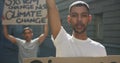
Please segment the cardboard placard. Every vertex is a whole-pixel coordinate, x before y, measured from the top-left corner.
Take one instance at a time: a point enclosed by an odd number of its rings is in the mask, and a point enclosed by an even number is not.
[[[99,57],[54,57],[40,58],[25,58],[23,63],[120,63],[120,56],[119,55],[117,56],[113,56]]]
[[[47,9],[45,0],[5,0],[4,7],[3,16],[4,18],[2,22],[4,22],[1,24],[12,25],[39,25],[47,23],[46,22],[45,18],[46,18],[47,13]]]

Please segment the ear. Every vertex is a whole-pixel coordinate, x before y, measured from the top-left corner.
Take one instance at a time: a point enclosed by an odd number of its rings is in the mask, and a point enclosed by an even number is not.
[[[90,13],[89,18],[89,23],[90,23],[92,19],[92,15]]]
[[[32,34],[33,36],[33,33]]]
[[[69,14],[67,17],[67,20],[70,25],[71,24],[70,21],[71,18]]]

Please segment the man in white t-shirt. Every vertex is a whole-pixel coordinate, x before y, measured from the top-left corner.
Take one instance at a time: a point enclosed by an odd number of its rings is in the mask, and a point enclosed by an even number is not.
[[[6,25],[3,25],[4,33],[5,37],[13,43],[17,45],[19,49],[19,54],[18,52],[19,56],[18,54],[19,59],[19,63],[23,63],[23,60],[24,58],[37,57],[37,55],[38,49],[40,44],[44,41],[48,34],[48,24],[47,24],[45,25],[44,26],[44,33],[39,36],[39,37],[32,40],[33,34],[33,33],[32,29],[28,27],[24,28],[23,33],[23,35],[24,39],[17,38],[13,36],[8,34],[7,27]]]
[[[86,31],[88,23],[90,22],[92,18],[89,12],[89,8],[88,4],[82,1],[77,1],[72,3],[69,8],[69,14],[67,18],[68,22],[72,27],[73,31],[72,36],[67,33],[64,29],[61,24],[59,13],[55,3],[55,0],[46,0],[48,8],[48,17],[52,33],[53,39],[54,44],[56,48],[56,57],[94,57],[103,56],[107,56],[106,51],[104,46],[98,42],[92,40],[88,37],[87,36]]]

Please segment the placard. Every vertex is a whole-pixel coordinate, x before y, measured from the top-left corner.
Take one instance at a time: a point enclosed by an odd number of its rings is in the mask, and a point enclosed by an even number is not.
[[[111,56],[99,57],[48,57],[44,58],[46,57],[42,58],[25,58],[23,63],[120,63],[120,55],[117,56],[116,54],[115,56]]]
[[[4,18],[2,22],[4,23],[2,24],[11,25],[38,25],[45,24],[46,23],[46,19],[45,21],[47,13],[47,9],[45,0],[5,0],[4,6],[3,15]]]

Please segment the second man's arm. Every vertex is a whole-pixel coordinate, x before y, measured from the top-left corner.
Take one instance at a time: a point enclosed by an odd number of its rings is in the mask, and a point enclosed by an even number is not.
[[[44,26],[44,30],[43,34],[40,35],[38,41],[39,42],[43,42],[48,35],[48,24],[45,24]]]
[[[11,42],[15,44],[16,42],[16,40],[14,36],[8,34],[7,25],[3,25],[3,30],[5,38],[6,38],[11,41]]]

